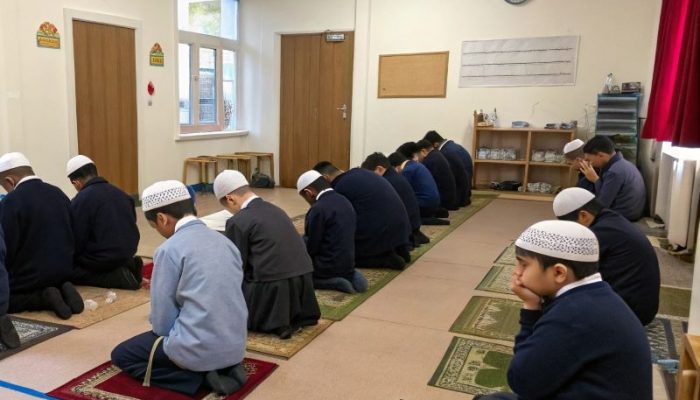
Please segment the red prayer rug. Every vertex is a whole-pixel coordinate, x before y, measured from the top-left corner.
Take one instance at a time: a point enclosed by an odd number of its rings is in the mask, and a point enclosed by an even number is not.
[[[142,386],[142,382],[135,379],[123,372],[108,361],[46,394],[58,399],[71,400],[191,400],[236,400],[245,398],[252,391],[277,368],[277,364],[249,358],[245,358],[243,362],[248,375],[247,383],[237,392],[225,397],[201,390],[193,397],[189,397],[183,394],[153,386],[149,387]]]

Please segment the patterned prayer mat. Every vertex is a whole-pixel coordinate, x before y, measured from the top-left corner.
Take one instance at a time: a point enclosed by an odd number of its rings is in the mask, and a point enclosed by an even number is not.
[[[350,294],[332,290],[316,290],[316,297],[321,310],[322,318],[336,321],[340,321],[361,304],[397,276],[401,271],[388,269],[357,269],[364,275],[369,284],[367,292]]]
[[[299,332],[294,334],[290,339],[282,340],[276,335],[250,332],[248,333],[247,344],[247,350],[287,359],[291,357],[311,342],[315,338],[331,325],[333,321],[325,319],[320,319],[317,325],[305,327]]]
[[[428,384],[432,386],[474,395],[481,394],[487,394],[500,391],[510,392],[507,382],[507,372],[512,356],[512,347],[458,337],[454,337],[437,369]]]
[[[478,290],[506,294],[514,296],[510,288],[511,277],[516,263],[515,252],[515,245],[511,244],[500,254],[494,262],[494,266],[489,271],[476,288]]]
[[[512,341],[520,328],[519,319],[522,306],[522,302],[508,299],[477,296],[473,296],[450,329],[451,332],[477,336],[493,339]]]
[[[47,311],[42,311],[24,312],[16,314],[16,316],[31,320],[48,322],[56,324],[65,325],[81,329],[127,311],[150,301],[150,290],[142,289],[136,291],[116,289],[110,289],[82,286],[76,286],[84,300],[91,299],[98,303],[98,309],[91,311],[87,309],[80,314],[76,315],[67,320],[63,320],[57,317],[53,312]],[[109,290],[116,292],[117,296],[116,300],[110,304],[106,302],[106,295]]]
[[[37,344],[66,332],[72,329],[71,327],[44,322],[40,322],[12,316],[11,319],[19,335],[21,344],[19,348],[13,349],[7,349],[4,345],[0,343],[0,360],[22,351]]]
[[[666,318],[657,316],[649,325],[645,327],[647,336],[651,349],[652,362],[659,364],[662,373],[663,379],[669,399],[676,399],[676,379],[677,365],[682,349],[682,336],[687,333],[688,323],[686,318],[670,317]]]
[[[180,393],[156,387],[144,387],[141,382],[124,373],[118,368],[107,362],[93,369],[48,393],[53,398],[68,400],[199,400],[234,400],[243,399],[273,372],[277,368],[277,364],[249,358],[245,358],[243,362],[248,375],[248,380],[241,390],[226,397],[207,392],[203,390],[199,392],[193,397],[186,396]]]
[[[682,288],[678,288],[665,286],[661,286],[659,297],[659,307],[658,314],[669,315],[688,318],[689,317],[691,294],[691,290]]]

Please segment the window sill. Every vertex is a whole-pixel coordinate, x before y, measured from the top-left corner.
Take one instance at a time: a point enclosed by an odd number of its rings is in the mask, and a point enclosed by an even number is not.
[[[247,130],[234,130],[230,131],[216,131],[210,132],[188,133],[180,133],[175,140],[176,142],[185,141],[203,140],[212,139],[219,139],[232,137],[236,137],[247,136],[250,132]]]

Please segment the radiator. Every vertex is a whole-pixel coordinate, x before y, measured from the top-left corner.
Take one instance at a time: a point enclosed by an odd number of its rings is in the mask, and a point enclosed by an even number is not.
[[[700,155],[697,150],[678,149],[666,146],[662,152],[659,168],[658,186],[655,207],[655,214],[665,221],[668,234],[668,240],[672,245],[687,248],[694,248],[697,231],[698,205],[700,198]]]

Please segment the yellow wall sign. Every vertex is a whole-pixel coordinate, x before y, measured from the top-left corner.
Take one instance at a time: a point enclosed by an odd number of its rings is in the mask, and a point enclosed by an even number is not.
[[[56,49],[60,49],[60,36],[57,29],[55,25],[47,21],[41,24],[36,34],[37,44],[38,47],[52,48]]]
[[[155,43],[152,47],[150,53],[150,65],[153,66],[164,66],[164,54],[162,49],[159,43]]]

